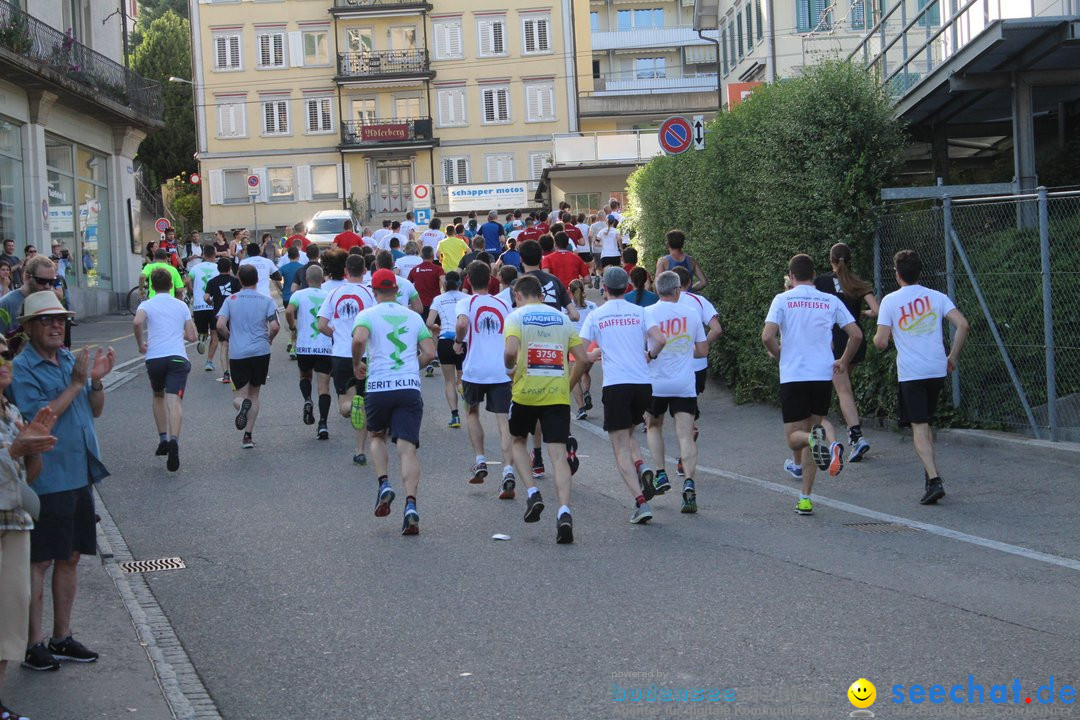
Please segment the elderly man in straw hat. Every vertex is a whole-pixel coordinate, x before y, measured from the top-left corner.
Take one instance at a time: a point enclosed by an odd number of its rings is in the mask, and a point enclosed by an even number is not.
[[[87,348],[75,355],[63,348],[65,322],[71,315],[50,289],[28,294],[19,320],[26,330],[28,344],[13,362],[13,398],[23,417],[34,417],[41,408],[48,406],[57,418],[53,433],[57,440],[56,448],[42,455],[43,468],[33,488],[41,497],[40,518],[31,532],[31,599],[28,649],[22,666],[35,670],[58,670],[58,660],[93,663],[99,656],[72,638],[70,620],[77,587],[77,564],[82,554],[96,555],[95,509],[90,486],[110,474],[101,461],[93,420],[102,413],[105,398],[102,380],[115,363],[115,351],[98,348],[92,357]],[[52,583],[53,609],[53,631],[50,639],[45,636],[42,626],[44,576],[53,565]]]

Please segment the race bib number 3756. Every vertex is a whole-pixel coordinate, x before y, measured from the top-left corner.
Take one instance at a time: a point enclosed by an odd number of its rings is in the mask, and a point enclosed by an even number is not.
[[[545,376],[558,377],[564,375],[564,366],[565,360],[564,349],[562,345],[550,343],[530,343],[528,347],[527,364],[527,374],[531,376]]]

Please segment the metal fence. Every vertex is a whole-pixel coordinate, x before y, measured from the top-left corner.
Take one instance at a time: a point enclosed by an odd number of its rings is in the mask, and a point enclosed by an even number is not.
[[[951,395],[954,405],[974,424],[1027,433],[1042,439],[1080,441],[1080,280],[1080,193],[1040,191],[1036,194],[984,199],[943,199],[933,207],[891,206],[880,224],[875,251],[875,282],[879,294],[897,289],[892,260],[895,251],[907,248],[917,250],[923,261],[922,285],[947,293],[971,323],[971,331],[952,380]]]

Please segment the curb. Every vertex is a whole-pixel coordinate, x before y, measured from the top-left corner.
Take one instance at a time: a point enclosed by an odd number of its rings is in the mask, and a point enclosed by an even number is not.
[[[975,447],[992,447],[1013,450],[1018,452],[1027,451],[1036,451],[1043,457],[1050,457],[1061,462],[1074,463],[1080,461],[1080,443],[1068,442],[1055,442],[1011,435],[1003,432],[962,429],[944,429],[937,431],[938,437],[954,444]]]

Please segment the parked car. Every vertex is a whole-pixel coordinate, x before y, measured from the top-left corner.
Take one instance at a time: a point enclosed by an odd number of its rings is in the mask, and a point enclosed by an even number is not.
[[[352,220],[354,232],[361,233],[362,226],[357,218],[350,210],[326,210],[318,211],[307,224],[307,239],[321,247],[328,247],[333,241],[334,237],[344,231],[344,221]]]

